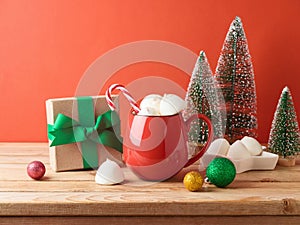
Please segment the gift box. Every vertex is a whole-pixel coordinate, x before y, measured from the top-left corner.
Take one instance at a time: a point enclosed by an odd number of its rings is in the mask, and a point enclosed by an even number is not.
[[[72,170],[96,168],[108,158],[122,165],[122,146],[120,132],[120,121],[118,116],[115,112],[110,110],[106,101],[105,96],[88,96],[86,97],[77,97],[50,99],[46,101],[46,108],[48,128],[49,149],[50,163],[51,168],[55,171],[65,171]],[[117,103],[117,96],[113,96],[113,100]]]

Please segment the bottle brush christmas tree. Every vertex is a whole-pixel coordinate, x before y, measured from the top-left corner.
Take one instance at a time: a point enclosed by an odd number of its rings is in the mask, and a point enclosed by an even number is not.
[[[275,112],[274,117],[272,124],[268,143],[268,147],[270,151],[279,155],[285,158],[286,157],[293,156],[300,152],[300,133],[295,109],[290,91],[288,87],[285,87],[282,92]]]
[[[224,114],[226,113],[227,120],[226,125],[225,138],[231,143],[238,139],[240,139],[245,136],[257,137],[257,116],[256,112],[257,108],[256,95],[256,91],[253,68],[250,53],[249,55],[248,44],[240,17],[236,17],[232,23],[227,34],[218,62],[215,75],[218,82],[218,86],[222,91],[226,105],[222,110]]]
[[[224,103],[222,96],[218,91],[216,87],[216,82],[214,78],[204,51],[201,51],[199,56],[197,60],[192,74],[188,88],[185,100],[187,104],[186,108],[183,112],[183,116],[186,121],[191,115],[199,113],[204,114],[210,119],[213,125],[214,137],[223,137],[225,127],[225,123],[220,111],[220,106],[222,102]],[[208,136],[208,130],[205,122],[200,120],[196,120],[192,122],[191,127],[189,134],[189,141],[198,145],[204,145],[207,140]]]

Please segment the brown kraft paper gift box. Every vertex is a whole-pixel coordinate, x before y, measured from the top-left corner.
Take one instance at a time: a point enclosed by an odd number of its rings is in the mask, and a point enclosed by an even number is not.
[[[83,161],[81,152],[78,147],[78,143],[70,143],[72,144],[67,144],[49,147],[50,165],[54,171],[61,171],[76,170],[83,169]],[[58,114],[63,114],[77,121],[78,121],[77,101],[76,97],[70,97],[66,98],[62,98],[50,99],[46,101],[46,106],[47,124],[54,124],[56,118]],[[99,165],[107,159],[113,160],[119,164],[119,165],[123,165],[122,158],[122,154],[114,149],[97,143],[98,157]],[[109,110],[110,110],[108,106],[106,101],[105,96],[92,96],[95,112],[95,116],[99,116]],[[117,100],[117,95],[112,96],[113,100]],[[51,141],[49,139],[49,146]]]

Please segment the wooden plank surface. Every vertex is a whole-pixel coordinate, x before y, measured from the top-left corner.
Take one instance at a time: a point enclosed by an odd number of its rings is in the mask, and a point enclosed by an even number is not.
[[[63,172],[55,173],[49,167],[47,143],[0,143],[0,224],[7,224],[13,218],[23,224],[29,224],[27,216],[41,216],[37,221],[51,221],[55,224],[63,218],[71,224],[78,224],[72,221],[106,221],[111,218],[111,224],[115,224],[112,219],[118,217],[126,222],[129,217],[135,222],[143,218],[153,222],[170,221],[174,224],[178,224],[175,218],[182,217],[181,224],[191,224],[194,218],[200,221],[208,215],[212,224],[218,224],[221,218],[228,220],[243,221],[242,216],[250,216],[258,221],[265,217],[272,222],[287,221],[292,224],[300,218],[300,165],[290,168],[278,167],[273,171],[250,171],[238,175],[233,183],[226,188],[218,188],[213,185],[206,185],[201,192],[190,192],[185,189],[182,183],[182,179],[186,172],[197,169],[197,164],[185,169],[168,181],[162,182],[147,182],[139,180],[128,170],[124,168],[126,180],[121,185],[107,186],[98,185],[94,181],[95,171],[91,170],[83,171]],[[38,181],[31,180],[26,173],[26,165],[33,160],[41,160],[46,164],[47,172],[43,180]],[[153,218],[150,216],[166,216],[166,218]],[[52,220],[46,220],[51,216]],[[65,216],[71,217],[66,220]],[[238,224],[233,222],[229,224]]]
[[[204,225],[208,224],[211,225],[251,225],[256,224],[271,225],[278,224],[283,225],[287,225],[295,224],[299,225],[299,218],[295,216],[257,216],[249,217],[237,216],[233,217],[229,216],[218,217],[196,216],[182,217],[178,216],[156,217],[125,217],[121,216],[113,217],[107,217],[102,217],[32,217],[34,218],[28,217],[0,217],[0,225],[11,225],[13,221],[13,223],[20,225],[52,225],[59,224],[72,225],[93,224],[116,225],[151,224],[158,224],[187,225],[195,225],[199,224]],[[255,223],[255,221],[262,221],[259,223]]]

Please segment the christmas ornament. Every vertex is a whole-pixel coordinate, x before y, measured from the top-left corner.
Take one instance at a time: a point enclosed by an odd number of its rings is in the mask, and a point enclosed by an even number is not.
[[[246,147],[241,140],[236,140],[230,147],[228,151],[227,157],[237,160],[246,159],[251,157],[251,155],[249,151],[248,151]]]
[[[211,161],[207,168],[206,173],[206,175],[209,181],[218,187],[225,187],[231,183],[234,179],[236,175],[236,170],[234,165],[229,159],[225,158],[215,158],[215,159]]]
[[[268,148],[270,151],[283,157],[288,157],[293,156],[300,152],[300,134],[298,122],[296,112],[295,110],[291,93],[288,87],[285,87],[282,92],[275,112],[270,133],[268,144]]]
[[[106,185],[111,185],[120,183],[124,181],[124,175],[122,170],[119,165],[115,162],[108,159],[106,161],[102,163],[100,167],[98,169],[95,178],[95,182],[99,184]]]
[[[194,114],[199,113],[206,115],[211,121],[213,125],[214,138],[223,137],[224,132],[225,128],[225,117],[221,115],[220,109],[224,102],[221,91],[217,90],[217,84],[214,78],[204,51],[201,51],[196,63],[190,80],[185,99],[187,105],[185,110],[183,112],[183,116],[186,121],[189,118]],[[190,131],[188,135],[190,142],[202,145],[206,143],[208,135],[208,131],[204,122],[200,120],[196,120],[192,122]]]
[[[221,108],[221,112],[227,117],[226,122],[225,138],[231,143],[245,136],[257,137],[257,115],[256,111],[257,107],[256,96],[256,92],[253,68],[250,54],[249,53],[248,45],[241,19],[237,16],[231,24],[225,40],[223,46],[218,62],[215,75],[219,87],[223,94],[224,98],[226,104]]]
[[[263,151],[262,146],[255,138],[247,136],[246,136],[242,138],[241,141],[247,149],[252,156],[257,156],[261,155],[262,151]]]
[[[203,179],[201,175],[198,171],[191,171],[186,174],[183,181],[185,188],[192,192],[196,191],[200,191],[202,187],[203,183]]]
[[[46,169],[43,163],[39,161],[34,161],[30,163],[29,163],[27,167],[27,172],[28,176],[32,178],[32,179],[39,180],[43,177],[46,171]]]

